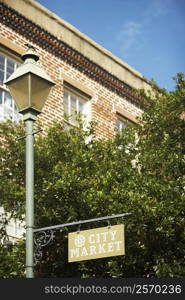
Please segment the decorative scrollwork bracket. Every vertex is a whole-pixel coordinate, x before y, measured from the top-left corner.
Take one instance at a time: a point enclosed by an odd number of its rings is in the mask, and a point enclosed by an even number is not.
[[[49,229],[47,230],[39,231],[34,233],[34,242],[35,246],[34,257],[34,264],[37,265],[42,258],[43,253],[42,252],[42,248],[48,245],[55,237],[55,231],[57,230]]]

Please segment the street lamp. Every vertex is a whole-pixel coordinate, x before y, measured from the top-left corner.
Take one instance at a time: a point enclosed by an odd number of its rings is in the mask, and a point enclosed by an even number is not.
[[[34,278],[34,273],[33,269],[34,251],[33,233],[34,223],[34,139],[33,124],[37,117],[41,112],[51,88],[55,84],[37,62],[39,57],[32,45],[27,44],[28,48],[26,52],[21,56],[24,63],[18,68],[14,72],[5,83],[9,88],[11,94],[15,101],[19,111],[23,116],[23,120],[25,121],[26,131],[26,278]]]

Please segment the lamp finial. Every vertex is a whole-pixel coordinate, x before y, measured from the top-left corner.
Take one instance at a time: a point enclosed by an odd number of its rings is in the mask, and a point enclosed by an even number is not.
[[[24,45],[27,46],[28,49],[27,50],[22,56],[22,59],[26,64],[27,60],[27,59],[31,59],[33,63],[34,62],[37,62],[39,60],[39,56],[36,51],[34,46],[28,43]]]

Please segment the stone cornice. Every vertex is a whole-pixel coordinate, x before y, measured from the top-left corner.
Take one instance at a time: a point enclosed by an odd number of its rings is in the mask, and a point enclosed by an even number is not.
[[[23,16],[13,9],[9,7],[3,3],[0,3],[0,10],[1,22],[29,40],[29,41],[34,43],[72,66],[89,77],[120,96],[126,98],[130,102],[144,109],[145,104],[142,98],[135,93],[134,89],[130,86],[98,65],[96,64],[88,58],[84,56],[79,52],[60,40],[56,37]]]

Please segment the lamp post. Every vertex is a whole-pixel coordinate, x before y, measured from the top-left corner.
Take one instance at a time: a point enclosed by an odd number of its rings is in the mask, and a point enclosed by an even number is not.
[[[9,88],[11,94],[15,101],[19,111],[23,116],[23,120],[25,121],[26,131],[26,278],[34,278],[34,272],[33,268],[34,262],[34,244],[33,239],[34,217],[34,139],[33,124],[37,117],[41,112],[51,88],[55,84],[37,62],[39,57],[33,46],[27,44],[28,48],[26,52],[22,56],[23,64],[18,68],[14,72],[5,83]]]

